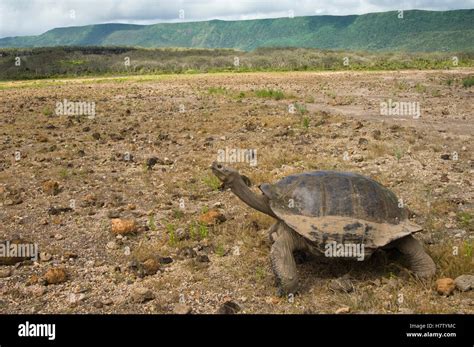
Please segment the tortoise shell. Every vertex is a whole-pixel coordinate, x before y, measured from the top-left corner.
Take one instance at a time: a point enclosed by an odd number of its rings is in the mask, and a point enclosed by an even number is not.
[[[419,226],[408,221],[406,209],[399,207],[398,199],[395,194],[377,182],[367,177],[353,173],[330,171],[319,171],[288,176],[274,184],[262,184],[259,189],[268,197],[271,209],[287,225],[310,241],[320,250],[329,242],[348,243],[362,243],[371,250],[384,246],[394,240],[421,230]]]

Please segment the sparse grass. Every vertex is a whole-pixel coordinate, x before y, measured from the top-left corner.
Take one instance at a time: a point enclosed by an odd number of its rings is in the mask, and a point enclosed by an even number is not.
[[[227,94],[227,89],[223,87],[212,87],[208,88],[208,94],[214,94],[223,95]]]
[[[61,179],[65,180],[69,178],[71,174],[70,171],[65,168],[62,168],[60,169],[58,174]]]
[[[394,149],[394,153],[393,154],[397,160],[398,161],[402,158],[404,154],[404,150],[403,149],[399,147],[395,147]]]
[[[280,100],[285,98],[285,96],[283,92],[278,90],[268,89],[260,89],[255,91],[255,95],[258,97],[263,98],[269,98],[277,100]]]
[[[206,175],[202,180],[205,185],[210,188],[214,191],[217,191],[221,184],[220,180],[215,176],[213,175]]]
[[[260,266],[257,266],[255,269],[255,277],[257,281],[264,281],[266,277],[267,274],[265,268]]]
[[[310,96],[312,95],[308,96],[305,98],[305,102],[308,103],[314,103],[315,101],[315,100],[314,96]]]
[[[44,114],[42,115],[49,116],[53,115],[53,111],[49,108],[45,107],[47,108],[44,108],[42,112]]]
[[[383,142],[373,142],[373,141],[369,143],[368,148],[369,158],[373,159],[385,156],[385,155],[393,153],[390,146]]]
[[[441,93],[439,89],[436,89],[432,91],[432,96],[435,97],[440,97],[441,95]]]
[[[398,81],[396,84],[397,89],[401,91],[406,91],[408,88],[409,87],[407,82],[405,81]]]
[[[470,231],[474,231],[474,218],[472,214],[468,212],[464,211],[457,213],[457,219],[460,226],[460,227],[465,228]]]
[[[197,223],[193,222],[191,222],[189,226],[189,234],[191,239],[194,240],[196,239],[198,234],[197,231]]]
[[[201,240],[207,238],[209,235],[209,229],[206,225],[193,221],[189,224],[189,234],[191,239],[194,240]]]
[[[215,248],[215,254],[221,257],[223,257],[225,254],[225,249],[223,245],[222,244],[218,244]]]
[[[429,252],[435,262],[439,268],[439,276],[455,278],[463,274],[468,274],[473,273],[474,266],[473,255],[474,241],[467,240],[462,242],[453,242],[449,241],[440,243],[435,246],[432,246]]]
[[[419,83],[418,82],[415,86],[415,90],[419,93],[423,93],[426,92],[426,86],[423,85]]]
[[[303,117],[303,120],[302,125],[304,129],[308,129],[310,124],[310,120],[309,117]]]
[[[156,229],[156,225],[155,218],[153,214],[150,214],[148,217],[148,228],[149,226],[150,230],[155,231]]]
[[[170,245],[171,246],[175,246],[177,242],[176,236],[175,234],[176,228],[173,224],[169,223],[166,225],[166,229],[168,234],[168,241]]]
[[[180,209],[177,208],[173,209],[173,217],[174,219],[178,219],[178,220],[183,218],[184,214],[184,212]]]
[[[299,113],[299,114],[303,115],[307,113],[308,112],[306,106],[306,105],[298,103],[294,103],[295,110],[296,109]]]
[[[471,76],[467,77],[462,80],[462,84],[464,88],[468,88],[474,85],[474,76]]]
[[[209,235],[209,230],[207,226],[203,224],[199,223],[198,227],[198,231],[200,239],[204,239],[208,237]]]

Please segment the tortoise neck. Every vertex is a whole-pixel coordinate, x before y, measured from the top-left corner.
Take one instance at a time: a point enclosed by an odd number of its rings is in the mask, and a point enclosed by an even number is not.
[[[268,198],[263,195],[257,195],[249,189],[250,188],[246,185],[241,176],[240,176],[232,182],[231,187],[232,192],[238,196],[241,200],[251,207],[255,209],[272,217],[277,218],[271,209],[269,205]]]

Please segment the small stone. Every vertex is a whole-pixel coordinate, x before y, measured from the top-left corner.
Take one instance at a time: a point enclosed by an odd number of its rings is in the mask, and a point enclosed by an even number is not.
[[[47,262],[51,260],[52,259],[52,255],[50,253],[44,252],[40,252],[40,257],[39,255],[40,261],[45,262]]]
[[[97,300],[99,301],[95,301],[93,304],[94,307],[98,309],[99,309],[103,308],[104,304],[101,301]]]
[[[195,250],[190,247],[182,247],[178,252],[178,256],[184,258],[193,258],[197,256],[197,254]]]
[[[7,268],[3,269],[0,269],[0,278],[6,278],[10,277],[12,273],[11,269]]]
[[[53,195],[57,195],[60,191],[58,182],[50,180],[48,180],[42,183],[42,189],[45,194],[55,196]]]
[[[209,226],[222,223],[226,221],[226,217],[223,214],[216,210],[211,210],[206,213],[201,215],[198,219],[198,221],[202,224]]]
[[[142,265],[146,275],[153,275],[157,273],[160,268],[160,264],[157,260],[153,258],[148,258],[150,259],[145,260]]]
[[[104,299],[102,303],[107,306],[109,306],[113,304],[113,300],[109,298],[105,298],[107,299]]]
[[[353,125],[353,129],[356,130],[361,129],[363,127],[363,123],[359,121],[358,121]]]
[[[337,278],[339,279],[334,279],[330,281],[328,286],[330,290],[334,291],[335,292],[342,292],[349,293],[353,291],[354,289],[352,282],[348,279],[344,278]]]
[[[364,146],[368,145],[368,140],[365,138],[359,138],[358,143],[360,146]]]
[[[32,295],[36,297],[40,297],[44,295],[45,294],[47,290],[46,286],[42,285],[34,285],[30,287],[29,286],[28,292],[32,294]]]
[[[67,274],[65,269],[60,267],[56,267],[58,268],[53,268],[49,269],[43,277],[47,284],[57,284],[65,282],[67,279]]]
[[[155,164],[156,165],[159,161],[160,160],[156,157],[152,157],[148,158],[146,162],[146,167],[147,165],[148,170],[151,170]]]
[[[138,287],[133,289],[131,296],[132,302],[139,303],[143,303],[147,301],[153,300],[155,297],[151,290],[148,289],[143,287]]]
[[[269,304],[275,305],[279,304],[281,300],[280,298],[275,296],[270,296],[272,297],[267,297],[265,300],[266,303]]]
[[[10,206],[14,205],[14,201],[11,199],[7,199],[4,201],[4,205],[9,206]]]
[[[175,232],[175,236],[177,240],[182,241],[184,240],[189,239],[190,235],[189,235],[188,231],[183,228],[177,228]]]
[[[159,260],[160,263],[163,264],[169,264],[173,262],[173,259],[170,257],[160,257]]]
[[[78,294],[74,293],[70,293],[68,296],[68,300],[69,304],[73,304],[73,305],[77,304],[82,301],[86,298],[85,294],[82,293]]]
[[[444,174],[441,174],[440,181],[443,182],[449,182],[449,178],[447,174],[446,173],[442,173]]]
[[[63,213],[70,212],[71,212],[74,210],[70,207],[55,207],[53,206],[49,208],[48,211],[47,211],[49,215],[53,215],[55,216],[59,215]]]
[[[443,279],[438,279],[436,282],[436,289],[438,293],[438,294],[443,295],[449,296],[453,292],[455,288],[455,284],[453,279],[449,278],[441,278]]]
[[[65,237],[61,234],[55,234],[54,237],[56,240],[61,240]]]
[[[166,165],[171,165],[175,162],[174,161],[166,157],[165,157],[163,161],[163,164]]]
[[[74,259],[78,258],[78,255],[76,253],[70,252],[65,252],[63,256],[64,258],[69,260],[70,259]]]
[[[112,233],[117,234],[122,234],[122,235],[136,232],[137,230],[137,225],[134,219],[112,219],[111,222],[111,229]]]
[[[107,217],[111,219],[116,219],[120,217],[120,211],[114,210],[109,210],[107,213]]]
[[[443,160],[450,160],[450,154],[443,154],[439,157]]]
[[[26,286],[34,285],[38,283],[40,279],[40,277],[38,275],[34,274],[29,277],[29,278],[25,283]]]
[[[463,292],[473,289],[474,289],[474,275],[462,275],[457,277],[454,281],[455,285],[457,289]]]
[[[380,278],[379,280],[378,278],[376,279],[371,282],[374,286],[379,287],[381,284]]]
[[[189,314],[192,312],[192,308],[191,307],[187,305],[182,303],[179,303],[175,305],[173,311],[174,314],[178,314],[182,315]]]
[[[240,311],[241,310],[240,306],[236,303],[232,301],[227,301],[219,307],[217,311],[217,314],[234,314]]]
[[[372,136],[375,140],[379,140],[381,137],[381,131],[379,130],[375,130],[372,132]]]
[[[106,245],[107,249],[113,250],[118,249],[119,245],[114,241],[109,241]]]
[[[198,255],[196,259],[198,262],[203,263],[209,263],[210,261],[209,257],[206,255]]]
[[[346,306],[340,308],[335,311],[335,314],[343,314],[350,313],[350,307]]]

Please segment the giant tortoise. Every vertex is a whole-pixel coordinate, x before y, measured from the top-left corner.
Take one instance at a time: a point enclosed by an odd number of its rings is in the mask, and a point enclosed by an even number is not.
[[[433,261],[420,244],[411,234],[422,230],[421,227],[409,221],[407,210],[400,206],[395,194],[374,180],[356,173],[329,171],[319,171],[297,174],[286,177],[274,184],[260,184],[261,195],[254,194],[237,170],[215,162],[210,167],[220,181],[249,206],[276,219],[276,223],[270,228],[271,248],[271,262],[281,293],[294,293],[297,289],[298,281],[294,251],[302,251],[332,257],[356,257],[360,260],[366,259],[378,248],[396,248],[403,254],[414,274],[422,278],[434,275],[436,268]]]

